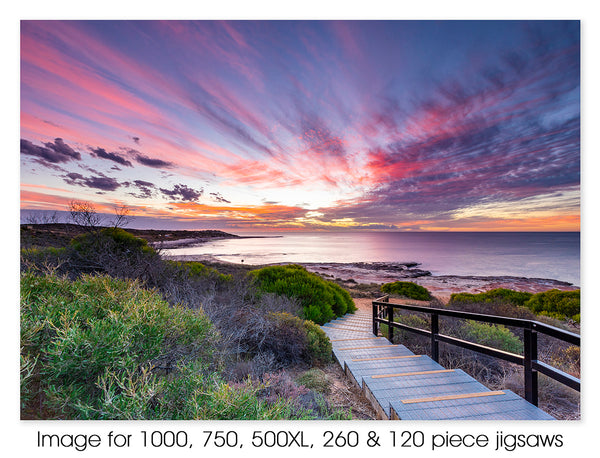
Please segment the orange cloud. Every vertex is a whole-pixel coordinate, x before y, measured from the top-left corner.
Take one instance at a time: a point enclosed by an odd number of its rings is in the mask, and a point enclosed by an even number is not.
[[[68,210],[71,202],[75,200],[80,200],[73,196],[69,197],[53,194],[48,194],[25,190],[21,190],[21,208],[24,209],[49,210],[59,210],[64,211]],[[96,210],[101,213],[112,213],[114,208],[112,205],[100,202],[92,202]]]
[[[530,217],[503,219],[492,219],[485,221],[474,221],[469,223],[468,218],[461,222],[460,220],[451,225],[446,222],[440,222],[430,221],[427,226],[422,227],[424,230],[475,231],[497,231],[516,232],[556,231],[563,232],[580,231],[580,215],[573,215],[563,215],[543,217]]]

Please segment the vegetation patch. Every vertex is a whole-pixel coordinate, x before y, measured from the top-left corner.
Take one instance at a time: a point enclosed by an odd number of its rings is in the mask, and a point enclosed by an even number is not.
[[[385,293],[398,295],[417,300],[422,300],[426,301],[431,299],[431,295],[429,291],[424,287],[411,282],[395,281],[397,282],[386,283],[381,286],[381,291]]]
[[[331,361],[332,348],[331,343],[324,331],[312,321],[302,319],[285,312],[272,312],[267,315],[267,328],[263,335],[259,352],[267,351],[283,364],[293,362],[297,363],[324,364]]]
[[[222,274],[216,269],[195,261],[164,261],[172,268],[179,271],[182,276],[186,277],[190,280],[202,279],[211,277],[223,282],[232,281],[232,275],[228,274]]]
[[[202,309],[192,309],[170,305],[158,293],[143,288],[138,281],[86,275],[75,281],[53,275],[37,275],[26,272],[21,275],[21,410],[23,419],[281,419],[348,418],[348,413],[328,409],[323,398],[297,397],[267,397],[264,392],[272,390],[267,383],[248,378],[242,382],[227,382],[221,375],[219,349],[221,336]],[[315,362],[325,361],[331,352],[330,343],[320,328],[313,323],[280,313],[268,319],[283,331],[278,337],[284,345],[290,329],[294,329],[304,345],[305,359]]]
[[[317,368],[313,368],[306,371],[301,374],[296,378],[296,382],[301,385],[307,388],[324,394],[328,394],[331,390],[331,383],[327,375],[323,370]]]
[[[324,279],[313,273],[308,272],[304,267],[297,265],[287,265],[283,266],[270,266],[249,272],[251,276],[256,280],[259,287],[263,291],[287,296],[299,300],[303,308],[303,318],[322,324],[346,313],[352,313],[357,309],[348,292],[333,282]]]
[[[517,354],[521,354],[523,349],[523,345],[519,337],[512,333],[506,326],[490,324],[474,321],[466,320],[457,331],[458,336],[462,339],[505,351]]]
[[[502,288],[498,288],[492,290],[476,294],[468,293],[456,293],[451,295],[450,303],[455,302],[493,302],[497,300],[503,300],[519,306],[524,306],[527,301],[532,297],[533,293],[516,291]]]
[[[213,355],[217,335],[211,323],[201,310],[188,310],[181,307],[171,307],[156,293],[141,288],[138,282],[117,280],[104,276],[92,277],[86,276],[74,282],[51,275],[38,276],[28,273],[21,276],[21,335],[22,357],[27,362],[24,399],[39,399],[42,411],[52,412],[51,417],[62,418],[64,414],[69,418],[77,417],[84,410],[89,411],[101,409],[104,388],[123,393],[128,386],[155,384],[157,375],[174,373],[179,365],[192,362],[208,367]],[[32,405],[22,407],[26,410],[40,411]]]
[[[577,322],[580,322],[580,290],[572,291],[561,291],[555,289],[544,292],[535,294],[524,305],[535,313],[561,319],[568,318],[572,319]]]
[[[506,302],[516,306],[526,307],[534,313],[560,319],[568,318],[578,322],[580,321],[580,290],[572,291],[562,291],[555,289],[535,294],[527,292],[523,292],[506,289],[496,289],[485,292],[476,294],[464,293],[452,294],[449,305],[461,303],[494,303],[500,301]]]

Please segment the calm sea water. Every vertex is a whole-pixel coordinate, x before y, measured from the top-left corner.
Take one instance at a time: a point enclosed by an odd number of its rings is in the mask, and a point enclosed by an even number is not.
[[[286,262],[334,262],[338,263],[365,262],[419,262],[422,269],[431,271],[433,275],[466,275],[491,276],[502,275],[561,280],[580,285],[580,234],[572,232],[559,233],[423,233],[389,232],[370,232],[366,233],[270,233],[268,238],[250,238],[221,240],[194,247],[166,250],[170,254],[197,254],[212,255],[221,260],[238,263],[259,264]]]

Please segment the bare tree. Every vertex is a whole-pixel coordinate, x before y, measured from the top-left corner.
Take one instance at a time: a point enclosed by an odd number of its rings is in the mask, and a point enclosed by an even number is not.
[[[39,224],[39,220],[38,216],[32,213],[31,213],[25,218],[25,222],[32,225],[35,224]]]
[[[116,230],[116,228],[123,227],[127,226],[132,219],[131,212],[131,208],[123,204],[115,206],[114,210],[115,216],[113,222],[113,226]]]
[[[37,214],[31,213],[27,216],[25,220],[27,224],[55,224],[60,222],[60,217],[56,211],[52,213],[48,213],[46,212]]]
[[[69,204],[70,215],[73,222],[91,232],[98,230],[102,221],[102,217],[97,212],[93,204],[89,202],[81,201],[71,201]]]

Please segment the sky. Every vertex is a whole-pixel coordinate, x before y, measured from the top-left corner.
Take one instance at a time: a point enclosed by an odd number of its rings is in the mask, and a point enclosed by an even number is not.
[[[68,210],[71,201],[90,201],[98,211],[110,214],[117,206],[127,205],[133,217],[131,227],[218,229],[233,231],[300,230],[503,231],[578,231],[580,226],[580,33],[578,21],[31,21],[21,21],[21,158],[20,179],[22,215],[33,209],[46,214]]]

